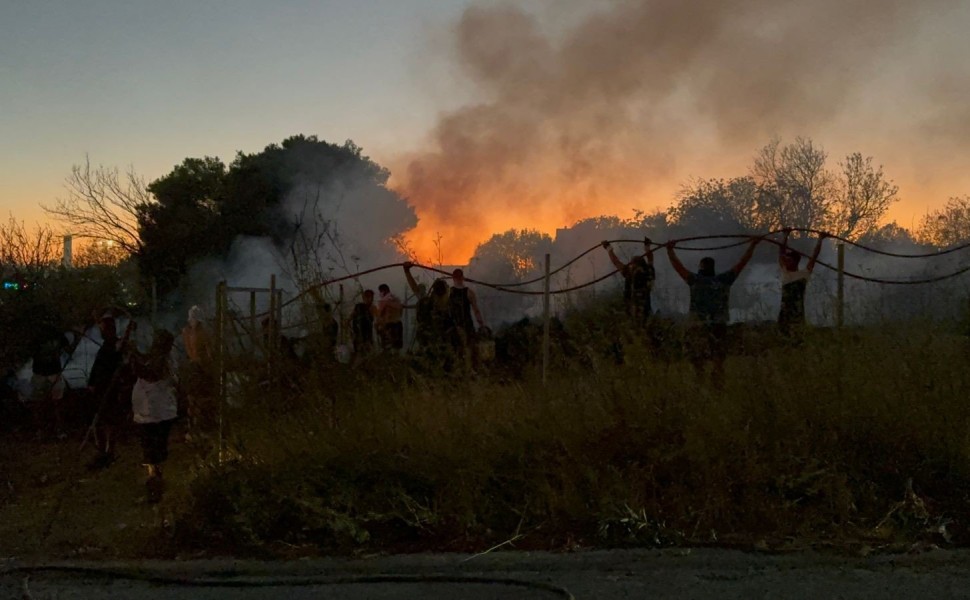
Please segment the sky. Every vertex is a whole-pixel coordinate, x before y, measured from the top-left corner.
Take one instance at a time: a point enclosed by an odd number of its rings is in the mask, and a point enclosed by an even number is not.
[[[125,168],[130,165],[149,180],[164,174],[187,156],[215,155],[229,161],[238,150],[254,152],[300,132],[338,143],[351,138],[373,156],[389,156],[414,143],[433,123],[437,109],[427,68],[434,62],[433,39],[459,16],[467,2],[454,0],[374,0],[198,1],[88,0],[82,1],[0,0],[0,207],[28,221],[43,217],[38,207],[62,194],[64,177],[88,155],[92,163]]]
[[[970,101],[970,3],[958,0],[735,0],[527,0],[505,3],[495,0],[288,0],[280,1],[0,0],[0,208],[29,223],[45,217],[39,206],[63,195],[63,179],[81,161],[133,169],[151,181],[188,157],[209,155],[231,160],[236,151],[254,152],[299,132],[337,143],[351,139],[392,172],[392,184],[416,206],[420,222],[412,238],[420,250],[439,232],[451,261],[462,262],[490,233],[514,227],[553,230],[584,217],[666,208],[687,179],[744,175],[757,149],[772,138],[809,137],[829,151],[831,166],[850,151],[872,157],[899,186],[901,199],[888,215],[908,228],[951,196],[970,194]]]

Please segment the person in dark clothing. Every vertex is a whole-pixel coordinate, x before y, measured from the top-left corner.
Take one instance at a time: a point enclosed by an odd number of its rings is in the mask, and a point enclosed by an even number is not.
[[[125,378],[123,360],[124,354],[123,341],[118,338],[115,320],[109,316],[103,316],[99,322],[102,343],[97,353],[88,378],[88,389],[92,397],[97,415],[94,425],[94,442],[98,455],[87,465],[92,469],[106,468],[115,461],[114,447],[119,430],[123,427],[129,407],[127,400],[122,393]]]
[[[316,321],[306,339],[309,360],[316,365],[327,365],[335,362],[335,354],[339,333],[339,326],[334,316],[334,311],[332,305],[324,300],[318,288],[312,288],[311,293],[314,299],[314,307],[316,315]]]
[[[814,269],[824,241],[828,235],[824,233],[819,235],[813,253],[804,269],[799,269],[801,254],[797,251],[788,247],[789,237],[793,229],[785,227],[783,241],[779,248],[779,262],[782,287],[781,302],[778,319],[779,330],[786,337],[794,341],[800,339],[802,330],[806,324],[804,304],[808,281]]]
[[[420,356],[435,369],[450,371],[454,363],[455,331],[452,319],[449,298],[449,287],[444,279],[438,278],[432,284],[429,292],[424,284],[417,283],[410,271],[414,264],[408,262],[404,264],[405,276],[409,286],[417,298],[416,307],[416,329],[415,336]]]
[[[744,255],[730,270],[716,274],[714,258],[708,257],[701,258],[697,274],[689,272],[676,255],[672,242],[666,245],[668,256],[673,267],[690,288],[689,322],[687,334],[687,350],[699,382],[704,379],[706,362],[712,362],[712,382],[717,389],[723,387],[725,361],[727,353],[727,326],[729,319],[729,308],[730,288],[753,256],[755,248],[762,238],[752,238]]]
[[[362,294],[362,302],[355,304],[351,314],[351,321],[352,337],[355,355],[359,359],[374,352],[374,323],[377,309],[374,305],[374,290],[365,290]]]
[[[644,238],[644,251],[642,255],[637,256],[625,263],[617,257],[609,241],[603,241],[602,245],[607,251],[612,264],[618,269],[624,279],[624,288],[623,297],[627,313],[636,325],[644,325],[653,312],[652,308],[651,293],[656,277],[652,247],[652,241],[648,238]]]
[[[479,360],[475,322],[479,328],[484,328],[484,321],[477,302],[477,298],[473,290],[466,286],[462,269],[455,269],[452,274],[452,284],[449,294],[449,303],[453,329],[454,333],[453,337],[456,353],[460,358],[460,362],[474,370],[478,365]]]
[[[63,404],[66,385],[62,375],[63,368],[62,355],[71,348],[71,343],[63,331],[49,324],[42,324],[38,329],[32,343],[32,369],[30,406],[38,434],[51,433],[60,438],[65,437],[64,428],[64,416],[65,408]]]

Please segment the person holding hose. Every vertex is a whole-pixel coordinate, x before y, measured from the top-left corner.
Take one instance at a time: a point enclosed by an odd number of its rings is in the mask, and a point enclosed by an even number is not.
[[[701,259],[697,273],[690,272],[676,256],[674,240],[665,244],[670,262],[676,272],[690,288],[689,323],[686,338],[688,355],[693,365],[698,383],[703,381],[707,362],[712,362],[711,381],[716,389],[724,388],[724,365],[727,354],[727,326],[729,319],[730,288],[753,256],[757,244],[762,241],[762,237],[752,237],[745,254],[729,271],[717,273],[714,258],[708,256]]]
[[[644,237],[644,252],[625,263],[617,257],[609,241],[604,241],[600,243],[605,248],[612,263],[624,278],[624,288],[623,297],[627,313],[636,325],[643,325],[652,314],[652,308],[651,293],[656,277],[652,247],[652,243],[649,237]]]
[[[781,283],[781,302],[778,319],[779,331],[787,338],[793,341],[799,340],[803,329],[806,323],[804,303],[807,284],[820,254],[823,242],[829,235],[823,232],[819,234],[814,250],[804,269],[799,269],[801,257],[801,253],[789,247],[788,243],[792,228],[785,228],[782,242],[779,248],[779,260]]]

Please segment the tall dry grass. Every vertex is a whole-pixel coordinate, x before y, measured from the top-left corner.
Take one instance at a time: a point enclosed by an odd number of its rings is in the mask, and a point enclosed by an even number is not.
[[[615,364],[603,340],[579,339],[572,357],[559,356],[546,386],[531,365],[521,379],[427,377],[401,363],[314,374],[299,390],[245,392],[227,415],[231,459],[221,465],[211,459],[201,466],[174,527],[179,545],[274,551],[293,547],[330,552],[369,550],[481,550],[506,541],[518,547],[545,547],[696,544],[837,544],[856,542],[889,546],[920,541],[960,544],[970,541],[967,497],[970,492],[970,372],[964,338],[933,325],[912,325],[837,332],[813,332],[796,348],[767,343],[752,332],[744,345],[750,352],[728,358],[726,387],[720,391],[694,380],[693,371],[682,360],[660,361],[634,336],[628,336],[622,365]]]

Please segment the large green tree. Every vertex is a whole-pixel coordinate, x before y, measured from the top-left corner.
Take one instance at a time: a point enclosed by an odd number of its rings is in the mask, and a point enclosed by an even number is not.
[[[362,154],[361,148],[350,142],[338,145],[300,134],[251,154],[240,152],[228,166],[216,158],[187,159],[168,174],[148,185],[157,202],[147,205],[138,215],[143,247],[140,257],[143,272],[158,279],[163,292],[174,288],[194,263],[204,258],[225,258],[236,239],[243,235],[270,239],[297,279],[312,279],[335,267],[353,271],[355,258],[361,254],[354,243],[382,246],[390,238],[416,225],[415,212],[404,200],[386,187],[390,172]]]

